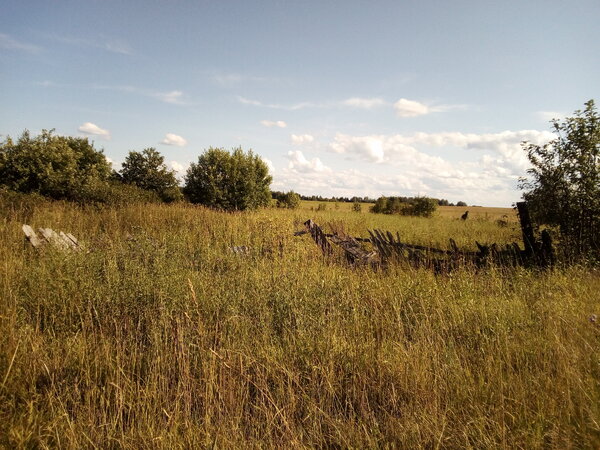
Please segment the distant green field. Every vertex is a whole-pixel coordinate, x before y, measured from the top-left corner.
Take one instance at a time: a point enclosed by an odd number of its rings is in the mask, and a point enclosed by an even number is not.
[[[592,315],[600,316],[600,278],[597,271],[578,266],[544,272],[521,269],[460,270],[444,276],[399,265],[382,270],[349,267],[340,259],[325,259],[310,237],[292,235],[310,217],[327,229],[341,227],[359,237],[374,227],[397,232],[407,241],[446,246],[450,236],[466,249],[476,241],[505,243],[521,239],[518,225],[498,226],[496,218],[513,210],[490,208],[443,208],[431,219],[351,212],[347,203],[316,212],[315,203],[304,202],[298,210],[269,209],[246,213],[224,213],[188,205],[134,205],[121,208],[79,207],[59,202],[9,203],[0,200],[0,448],[575,448],[600,448],[600,330]],[[23,242],[22,223],[73,233],[84,244],[84,251],[72,254],[50,248],[39,253]],[[236,255],[230,247],[245,245],[249,253]],[[466,222],[456,218],[467,209],[473,214]]]

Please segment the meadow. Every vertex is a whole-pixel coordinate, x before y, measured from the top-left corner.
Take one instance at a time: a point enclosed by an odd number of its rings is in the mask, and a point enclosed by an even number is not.
[[[547,270],[460,270],[444,276],[397,265],[378,272],[325,259],[308,236],[292,236],[309,217],[324,226],[342,226],[351,235],[364,236],[368,227],[396,231],[408,242],[445,247],[452,236],[462,248],[475,249],[474,241],[502,244],[521,240],[513,210],[482,209],[465,222],[458,219],[467,208],[443,209],[431,219],[377,215],[329,205],[324,212],[304,202],[298,210],[269,209],[243,213],[224,213],[187,205],[135,205],[119,208],[76,207],[66,202],[0,201],[0,446],[7,448],[205,448],[598,448],[600,444],[600,325],[600,277],[597,269],[574,266]],[[83,252],[36,251],[23,241],[22,223],[73,233],[84,244]],[[236,244],[251,248],[246,256],[229,251]],[[496,223],[505,213],[511,219],[505,227]]]

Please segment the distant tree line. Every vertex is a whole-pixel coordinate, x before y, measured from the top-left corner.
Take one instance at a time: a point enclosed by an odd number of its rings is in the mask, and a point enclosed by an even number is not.
[[[431,217],[438,207],[438,200],[436,199],[425,197],[386,197],[382,196],[377,199],[375,203],[371,208],[371,212],[387,214],[398,214],[412,216]]]
[[[150,202],[175,202],[184,200],[223,210],[245,210],[274,205],[281,208],[297,208],[302,200],[319,201],[323,211],[326,202],[343,203],[353,203],[353,211],[361,211],[360,203],[376,203],[376,212],[407,214],[411,211],[425,216],[427,208],[421,197],[386,197],[386,207],[377,206],[384,200],[367,197],[340,197],[306,196],[292,192],[270,191],[271,178],[267,166],[262,159],[251,151],[246,152],[239,148],[228,151],[221,148],[210,148],[203,152],[187,171],[181,187],[174,170],[168,168],[162,155],[154,148],[128,152],[120,170],[114,170],[102,151],[86,138],[54,135],[54,130],[44,130],[34,138],[27,130],[16,140],[8,137],[0,145],[0,187],[22,193],[36,193],[48,198],[86,203],[123,204],[137,201]],[[429,199],[427,204],[452,205],[446,200]]]

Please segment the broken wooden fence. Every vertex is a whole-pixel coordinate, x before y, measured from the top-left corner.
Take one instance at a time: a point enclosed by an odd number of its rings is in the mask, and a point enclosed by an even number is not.
[[[304,223],[306,231],[295,232],[296,236],[308,233],[326,256],[334,254],[332,243],[341,248],[347,261],[353,265],[385,266],[392,262],[404,261],[415,267],[429,268],[438,273],[448,272],[462,266],[471,266],[479,268],[491,264],[503,266],[530,266],[547,267],[552,265],[555,260],[551,237],[545,230],[541,234],[541,239],[536,239],[533,224],[532,226],[526,204],[522,202],[517,204],[524,243],[523,251],[517,243],[509,244],[501,247],[496,244],[484,245],[477,242],[478,251],[461,251],[453,239],[448,240],[451,248],[447,250],[402,242],[399,233],[393,234],[388,231],[376,230],[368,230],[369,238],[352,237],[342,233],[326,234],[311,218]],[[360,243],[368,243],[372,245],[371,251],[365,249]]]

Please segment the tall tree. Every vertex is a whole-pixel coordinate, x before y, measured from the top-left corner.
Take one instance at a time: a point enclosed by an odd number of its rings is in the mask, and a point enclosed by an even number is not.
[[[230,152],[220,148],[211,148],[199,156],[197,163],[192,163],[185,177],[184,191],[191,202],[226,210],[238,210],[255,209],[262,206],[269,206],[271,197],[270,186],[272,178],[269,174],[268,167],[262,159],[251,151],[246,153],[241,148],[237,148]]]
[[[520,187],[526,191],[522,197],[528,202],[532,216],[537,223],[559,227],[562,242],[579,254],[600,256],[600,117],[593,100],[588,100],[584,109],[575,111],[574,116],[561,120],[552,120],[553,130],[558,137],[545,145],[523,144],[532,166],[528,171],[529,177],[521,180]]]
[[[146,148],[142,152],[130,151],[122,165],[122,170],[120,171],[121,179],[124,183],[135,185],[143,189],[155,192],[160,196],[163,201],[169,202],[182,199],[182,194],[179,188],[176,176],[174,171],[168,169],[164,162],[164,157],[154,148]]]

